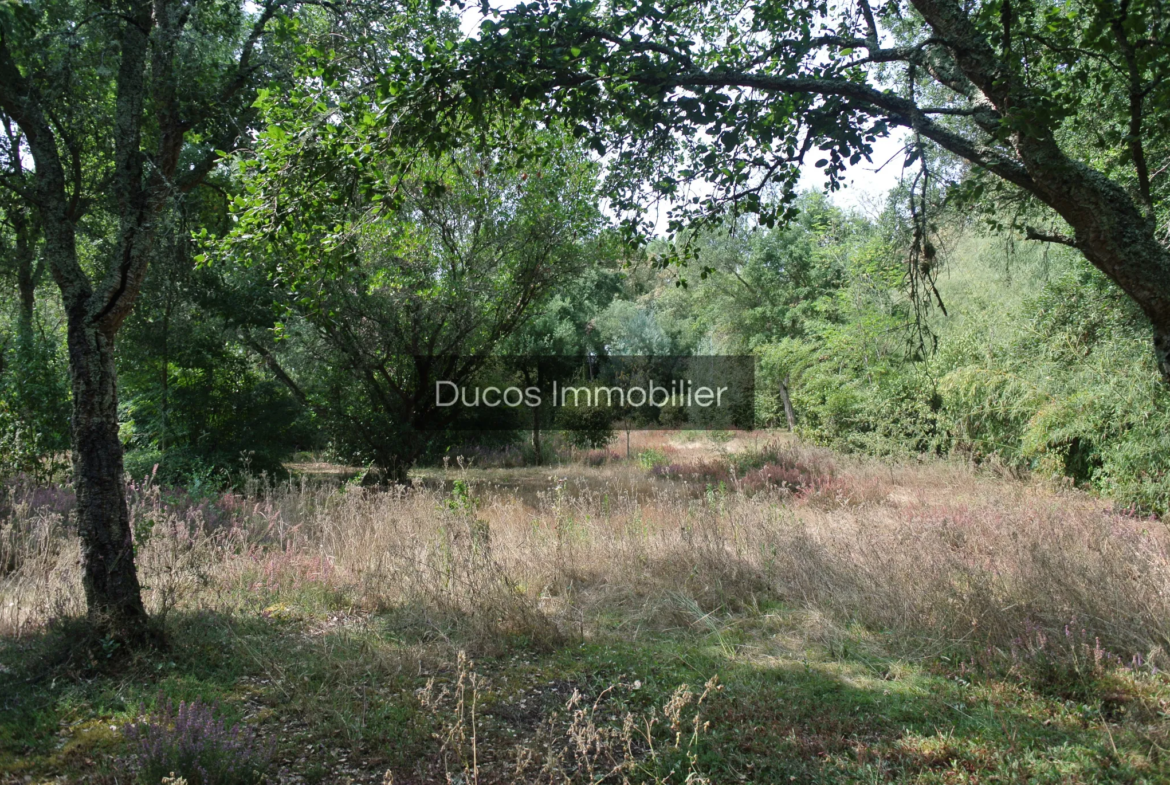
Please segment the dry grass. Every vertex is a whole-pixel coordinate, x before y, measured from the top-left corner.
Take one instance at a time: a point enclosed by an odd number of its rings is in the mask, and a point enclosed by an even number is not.
[[[448,785],[463,783],[470,785],[499,781],[502,775],[510,782],[556,785],[573,782],[668,785],[679,780],[659,774],[647,761],[661,763],[666,756],[682,760],[671,773],[679,776],[683,785],[709,785],[710,781],[696,768],[698,745],[710,725],[702,719],[703,702],[722,689],[716,676],[708,680],[698,696],[688,684],[679,685],[662,704],[638,713],[614,705],[621,705],[621,693],[629,694],[640,685],[612,684],[590,700],[575,688],[563,704],[543,718],[530,743],[518,746],[515,760],[505,762],[502,773],[481,768],[480,725],[483,721],[481,701],[487,682],[465,655],[459,653],[450,685],[438,685],[433,677],[417,692],[422,708],[434,717],[444,782]],[[386,781],[393,782],[392,773],[387,772]]]
[[[184,651],[148,657],[101,677],[37,664],[68,626],[49,623],[83,613],[77,545],[66,521],[70,494],[59,489],[13,488],[0,512],[0,681],[13,693],[0,720],[0,783],[29,769],[55,778],[121,754],[117,734],[88,734],[134,716],[150,695],[221,700],[281,744],[279,782],[531,783],[608,782],[946,781],[944,767],[1006,777],[1026,755],[1028,776],[1077,769],[1086,783],[1115,770],[1159,780],[1170,741],[1170,694],[1164,690],[1170,623],[1170,560],[1162,524],[1125,517],[1101,500],[1061,487],[1008,479],[951,464],[891,465],[860,461],[754,435],[724,441],[634,433],[630,461],[613,456],[544,468],[481,468],[467,464],[422,473],[414,489],[376,490],[314,478],[276,485],[256,479],[244,492],[197,497],[144,482],[129,486],[138,562],[148,604]],[[716,695],[695,688],[717,673],[727,690]],[[59,677],[73,696],[63,701],[55,692]]]
[[[895,633],[910,650],[1008,650],[1029,629],[1058,635],[1072,621],[1110,651],[1162,665],[1170,639],[1170,567],[1162,525],[1123,517],[1101,501],[1073,491],[982,476],[956,465],[898,466],[846,462],[813,449],[785,447],[785,460],[816,476],[799,488],[750,490],[733,474],[723,485],[658,477],[627,463],[500,472],[452,469],[419,490],[381,492],[300,482],[204,500],[174,497],[147,483],[133,487],[131,499],[141,570],[151,609],[163,613],[175,607],[221,610],[271,602],[307,587],[341,597],[358,611],[394,611],[423,632],[440,637],[455,631],[484,650],[514,635],[539,644],[600,631],[699,626],[722,614],[777,600],[835,622]],[[59,506],[16,500],[0,533],[0,634],[19,637],[56,616],[82,612],[76,545],[68,535]],[[725,447],[694,449],[653,435],[674,462],[716,460]]]

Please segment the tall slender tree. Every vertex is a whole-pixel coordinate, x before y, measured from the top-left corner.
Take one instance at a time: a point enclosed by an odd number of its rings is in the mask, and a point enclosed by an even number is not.
[[[0,114],[17,127],[24,140],[7,155],[28,158],[33,172],[31,186],[19,193],[38,215],[46,265],[61,294],[66,315],[72,398],[72,452],[85,593],[90,616],[102,629],[130,643],[148,640],[149,630],[136,570],[123,483],[123,458],[118,424],[115,338],[141,291],[160,217],[172,201],[200,185],[222,156],[245,140],[252,120],[255,89],[272,79],[276,62],[271,36],[292,0],[264,0],[259,5],[233,0],[117,0],[110,2],[55,0],[34,6],[8,2],[0,16]],[[97,240],[83,240],[83,229]]]

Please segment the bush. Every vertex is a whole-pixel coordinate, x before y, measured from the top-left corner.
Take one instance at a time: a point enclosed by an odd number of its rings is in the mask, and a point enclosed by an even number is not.
[[[732,475],[730,468],[726,462],[722,461],[696,461],[698,462],[661,464],[651,469],[654,476],[680,479],[692,482],[705,483],[709,485],[724,484],[730,484]]]
[[[259,741],[254,732],[238,724],[227,726],[222,719],[216,719],[216,710],[199,700],[179,703],[177,707],[167,699],[160,713],[123,727],[123,735],[129,740],[132,750],[126,764],[142,785],[155,785],[167,777],[181,777],[190,785],[248,785],[262,781],[272,756],[271,745]]]
[[[666,464],[669,460],[665,452],[659,449],[654,448],[650,448],[638,453],[637,460],[642,469],[651,470],[658,466]]]
[[[614,439],[613,411],[602,407],[566,406],[558,410],[556,423],[559,428],[565,429],[564,436],[566,442],[578,449],[596,449],[605,448]]]
[[[1064,478],[1108,496],[1135,512],[1161,514],[1170,511],[1170,391],[1160,378],[1150,350],[1148,321],[1119,289],[1082,259],[1054,260],[1060,268],[1016,271],[1016,275],[1032,276],[1033,289],[1001,279],[1002,253],[981,268],[978,257],[964,260],[966,281],[953,283],[959,294],[948,292],[954,315],[934,320],[938,352],[909,351],[905,346],[906,316],[877,301],[866,304],[861,288],[856,293],[864,308],[846,312],[843,324],[818,324],[809,336],[781,340],[760,349],[762,390],[771,391],[787,378],[800,432],[807,440],[837,449],[886,456],[956,455],[976,464],[988,462],[1017,471]],[[777,405],[765,396],[760,408],[774,421],[779,417]]]

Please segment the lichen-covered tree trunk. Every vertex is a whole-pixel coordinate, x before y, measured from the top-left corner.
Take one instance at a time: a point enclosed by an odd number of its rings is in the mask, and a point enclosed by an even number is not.
[[[73,393],[72,429],[74,482],[77,498],[77,519],[81,545],[83,582],[89,613],[100,625],[119,636],[138,643],[146,634],[147,619],[135,566],[134,544],[123,485],[123,449],[120,441],[117,411],[117,391],[113,332],[90,325],[85,313],[70,313],[68,329],[69,356]]]

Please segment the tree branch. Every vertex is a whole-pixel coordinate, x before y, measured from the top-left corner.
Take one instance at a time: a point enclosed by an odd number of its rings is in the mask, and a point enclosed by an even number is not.
[[[1025,236],[1027,240],[1059,244],[1074,248],[1078,250],[1082,250],[1082,246],[1073,238],[1059,233],[1043,233],[1028,225],[1025,229]]]
[[[735,87],[752,88],[767,92],[814,95],[831,95],[850,99],[881,111],[895,124],[914,129],[951,152],[986,169],[1031,193],[1047,203],[1046,195],[1038,190],[1034,181],[1022,164],[996,151],[978,144],[940,125],[927,116],[911,101],[888,91],[880,91],[866,84],[852,81],[809,77],[785,77],[751,74],[719,74],[692,72],[665,79],[633,79],[642,83],[676,87]]]
[[[56,138],[36,94],[13,60],[6,40],[0,35],[0,108],[20,126],[35,162],[36,201],[44,228],[46,254],[54,279],[61,291],[65,307],[71,309],[84,306],[93,291],[90,280],[78,263],[76,255],[74,229],[67,210],[66,179],[59,155]]]

